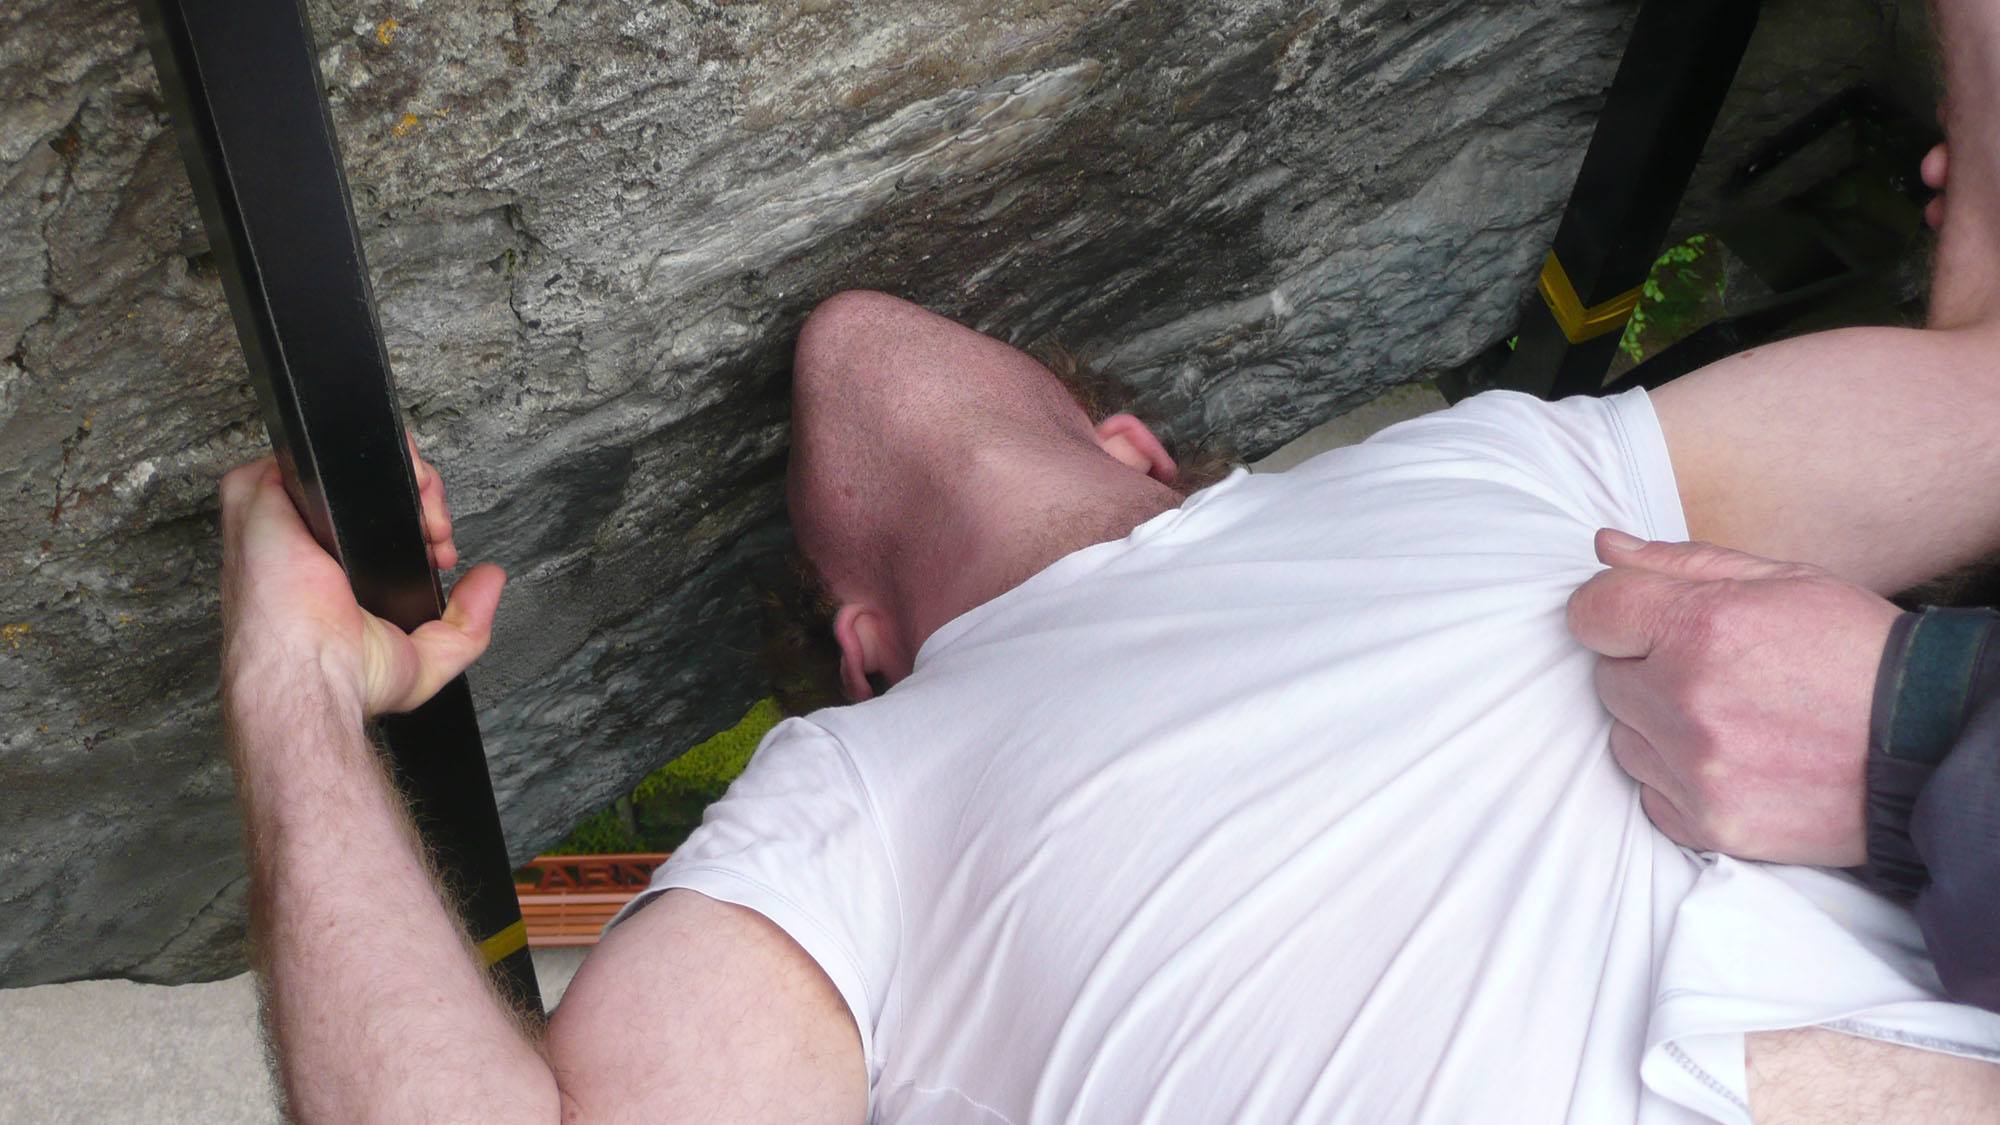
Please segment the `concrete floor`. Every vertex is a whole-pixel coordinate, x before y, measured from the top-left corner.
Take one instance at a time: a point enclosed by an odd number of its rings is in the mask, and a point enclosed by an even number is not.
[[[280,1121],[262,1045],[254,980],[246,974],[218,982],[167,987],[120,981],[88,981],[0,991],[0,1123],[7,1125],[261,1125]],[[547,1004],[556,1002],[581,962],[584,949],[537,950],[534,960]]]
[[[167,987],[120,981],[91,981],[0,991],[0,1125],[142,1125],[247,1125],[279,1121],[261,1040],[254,983],[248,974],[220,982]],[[1442,397],[1426,385],[1397,389],[1312,431],[1256,464],[1257,472],[1281,471],[1319,452],[1358,441],[1386,425],[1443,407]],[[547,1003],[554,1005],[582,960],[583,949],[539,950],[534,958]]]

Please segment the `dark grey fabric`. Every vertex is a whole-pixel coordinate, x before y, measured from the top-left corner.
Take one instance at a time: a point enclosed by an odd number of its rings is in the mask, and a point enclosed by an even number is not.
[[[1928,883],[1928,873],[1911,840],[1910,823],[1916,801],[1950,746],[1920,762],[1889,752],[1895,714],[1912,672],[1909,649],[1922,613],[1905,612],[1893,623],[1882,658],[1873,697],[1866,775],[1867,863],[1859,874],[1875,889],[1907,903]]]
[[[1906,899],[1915,894],[1914,910],[1949,997],[2000,1012],[2000,619],[1988,624],[1985,643],[1971,666],[1969,682],[1960,681],[1952,692],[1926,692],[1910,679],[1939,669],[1912,657],[1911,637],[1919,615],[1907,613],[1892,632],[1878,677],[1868,767],[1869,865],[1861,874],[1877,888]],[[1894,753],[1891,717],[1898,706],[1942,706],[1947,695],[1958,737],[1943,757]]]
[[[1930,882],[1916,899],[1915,912],[1948,994],[1954,999],[2000,1012],[2000,684],[1988,683],[1984,700],[1953,750],[1936,771],[1916,801],[1911,820],[1911,838],[1929,873]]]

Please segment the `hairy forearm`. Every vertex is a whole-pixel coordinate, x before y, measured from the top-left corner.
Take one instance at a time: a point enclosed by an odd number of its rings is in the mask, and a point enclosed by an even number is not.
[[[1745,1037],[1746,1073],[1752,1118],[1762,1125],[1833,1125],[1850,1122],[1923,1125],[1971,1125],[1993,1121],[2000,1104],[2000,1068],[1988,1062],[1862,1038],[1819,1027],[1754,1033]]]
[[[253,936],[281,1078],[296,1117],[305,1121],[557,1120],[556,1085],[543,1059],[493,992],[434,882],[403,806],[365,734],[361,706],[306,667],[229,676],[226,709],[241,796],[252,879]]]

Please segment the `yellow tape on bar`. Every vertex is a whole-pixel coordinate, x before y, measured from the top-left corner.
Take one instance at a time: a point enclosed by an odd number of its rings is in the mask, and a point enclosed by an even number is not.
[[[1622,329],[1640,300],[1643,285],[1591,307],[1585,308],[1554,252],[1549,251],[1540,275],[1538,288],[1554,318],[1572,345]]]
[[[525,947],[527,943],[527,932],[524,920],[518,920],[478,943],[478,950],[486,965],[490,966]]]

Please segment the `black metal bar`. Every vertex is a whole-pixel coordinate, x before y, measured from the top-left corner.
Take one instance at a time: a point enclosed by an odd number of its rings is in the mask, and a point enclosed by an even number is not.
[[[313,532],[345,568],[361,606],[407,630],[439,616],[443,595],[428,556],[414,474],[310,29],[300,0],[142,0],[148,39],[273,445],[293,498]],[[380,723],[393,772],[476,940],[505,991],[519,1007],[539,1017],[541,1005],[469,690],[462,676],[419,710]]]
[[[1623,324],[1667,233],[1738,67],[1762,7],[1758,0],[1648,0],[1640,10],[1545,266],[1542,285],[1545,298],[1522,324],[1512,355],[1492,385],[1553,397],[1598,391],[1617,347]],[[1566,310],[1556,307],[1561,297],[1573,298]]]

